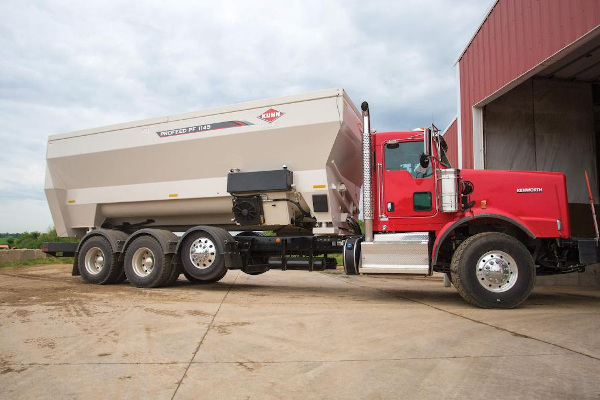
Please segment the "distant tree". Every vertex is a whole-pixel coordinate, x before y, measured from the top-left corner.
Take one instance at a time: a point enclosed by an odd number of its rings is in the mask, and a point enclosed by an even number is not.
[[[20,237],[15,240],[14,244],[16,248],[25,249],[33,249],[42,248],[40,243],[38,247],[38,238],[40,234],[39,232],[24,232]]]
[[[17,238],[21,236],[21,234],[19,233],[11,233],[8,232],[4,233],[0,233],[0,238],[10,238],[8,237]]]
[[[25,249],[42,249],[42,242],[77,242],[78,240],[74,238],[62,238],[57,235],[55,228],[49,228],[47,232],[41,233],[36,231],[32,232],[25,232],[21,236],[14,240],[14,246],[18,248]]]

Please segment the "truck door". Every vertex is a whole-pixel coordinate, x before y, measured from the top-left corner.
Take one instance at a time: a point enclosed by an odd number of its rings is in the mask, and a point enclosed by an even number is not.
[[[383,159],[380,168],[381,179],[380,194],[381,212],[389,218],[400,218],[431,217],[437,213],[437,208],[434,171],[431,164],[426,169],[420,166],[420,156],[423,152],[423,141],[409,141],[401,142],[392,140],[384,142],[382,151]]]

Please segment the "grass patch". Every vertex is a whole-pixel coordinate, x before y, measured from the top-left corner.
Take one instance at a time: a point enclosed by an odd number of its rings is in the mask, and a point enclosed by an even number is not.
[[[14,262],[0,262],[0,268],[3,267],[28,266],[34,265],[51,264],[63,264],[68,263],[73,264],[73,257],[63,257],[59,258],[48,256],[50,257],[38,259],[26,261]]]

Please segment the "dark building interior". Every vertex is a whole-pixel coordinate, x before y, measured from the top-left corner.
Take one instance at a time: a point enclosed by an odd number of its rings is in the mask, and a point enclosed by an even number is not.
[[[574,49],[566,56],[553,62],[543,70],[484,107],[484,124],[485,168],[492,169],[556,171],[565,173],[567,177],[572,231],[572,236],[594,236],[588,190],[585,177],[587,171],[595,203],[600,202],[598,186],[600,150],[599,146],[600,140],[600,38],[596,38]]]

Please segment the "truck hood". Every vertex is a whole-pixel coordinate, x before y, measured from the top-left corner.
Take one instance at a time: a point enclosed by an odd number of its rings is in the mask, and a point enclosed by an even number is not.
[[[534,172],[491,170],[471,170],[463,169],[460,174],[463,181],[470,181],[474,188],[469,200],[476,202],[471,210],[473,216],[480,217],[488,215],[512,219],[520,224],[536,237],[558,237],[567,238],[571,236],[568,208],[568,203],[565,174],[550,172]]]

